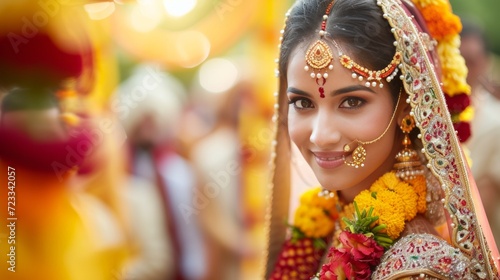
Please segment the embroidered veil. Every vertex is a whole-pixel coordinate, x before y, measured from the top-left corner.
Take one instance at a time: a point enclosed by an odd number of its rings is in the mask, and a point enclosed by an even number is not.
[[[474,279],[500,279],[498,272],[499,256],[476,186],[460,144],[446,100],[441,79],[441,62],[438,58],[435,40],[428,35],[424,21],[412,2],[396,0],[376,0],[383,14],[391,26],[396,42],[396,50],[402,54],[400,72],[404,89],[409,96],[408,101],[411,105],[411,112],[418,128],[422,159],[425,166],[428,182],[435,182],[428,187],[428,212],[435,211],[437,217],[443,221],[449,234],[449,244],[458,249],[471,261]],[[268,243],[266,255],[265,277],[268,278],[287,233],[287,227],[284,221],[288,218],[290,209],[292,177],[295,171],[290,164],[293,156],[292,145],[288,134],[287,119],[288,110],[286,93],[287,85],[284,69],[280,69],[274,119],[276,130],[272,160],[272,177],[267,216]]]

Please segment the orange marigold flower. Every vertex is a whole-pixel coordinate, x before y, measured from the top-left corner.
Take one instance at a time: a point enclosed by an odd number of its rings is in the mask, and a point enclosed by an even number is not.
[[[426,184],[426,180],[424,176],[422,175],[418,175],[420,176],[417,176],[412,179],[408,180],[408,182],[414,189],[418,197],[417,204],[417,211],[422,214],[425,213],[427,205],[426,200],[426,193],[427,189]]]
[[[388,190],[377,193],[377,198],[374,205],[374,211],[373,215],[379,216],[378,224],[385,224],[387,227],[386,232],[393,240],[398,238],[401,232],[403,231],[405,223],[404,222],[405,218],[404,207],[398,195],[391,191]]]
[[[418,6],[419,8],[420,9],[429,5],[437,5],[437,4],[445,2],[445,0],[413,0],[414,4]]]
[[[460,20],[460,18],[452,13],[450,4],[446,2],[440,2],[433,5],[428,5],[420,9],[421,12],[428,26],[431,36],[437,40],[440,40],[448,36],[453,35],[460,33],[462,26]]]

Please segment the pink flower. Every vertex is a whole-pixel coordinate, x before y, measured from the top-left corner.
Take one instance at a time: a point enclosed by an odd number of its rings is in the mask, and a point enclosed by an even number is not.
[[[351,233],[347,231],[344,231],[340,234],[339,239],[345,249],[349,251],[355,261],[359,262],[366,263],[371,266],[375,266],[379,264],[381,258],[384,252],[384,248],[377,243],[373,238],[368,237],[363,234],[357,234]]]
[[[378,265],[384,252],[384,248],[377,244],[374,239],[368,237],[362,234],[355,234],[345,231],[340,234],[339,238],[343,246],[339,248],[331,248],[328,255],[329,259],[328,263],[324,264],[321,269],[319,276],[320,280],[340,280],[349,279],[364,280],[370,279],[371,275],[371,267]]]
[[[370,279],[371,273],[371,268],[367,263],[359,262],[353,259],[353,257],[348,250],[345,250],[345,248],[332,248],[328,256],[330,257],[329,262],[323,265],[320,274],[320,280],[341,280],[348,279],[365,280]]]
[[[341,280],[346,279],[346,275],[345,271],[348,263],[352,261],[352,256],[342,248],[338,249],[332,248],[328,254],[329,262],[323,265],[320,274],[320,280]]]

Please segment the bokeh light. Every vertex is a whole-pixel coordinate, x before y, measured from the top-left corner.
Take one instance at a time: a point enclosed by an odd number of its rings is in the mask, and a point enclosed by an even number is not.
[[[180,66],[187,68],[191,68],[195,67],[199,65],[206,60],[210,53],[211,46],[210,42],[204,34],[200,32],[196,31],[184,31],[177,34],[177,39],[175,42],[175,49],[177,57],[177,61]],[[167,55],[173,55],[171,54],[164,54]]]
[[[102,2],[98,3],[93,3],[84,5],[84,8],[87,13],[92,20],[101,20],[106,18],[110,16],[115,10],[115,3],[111,2]]]
[[[154,12],[156,10],[150,8],[146,5],[142,5],[137,7],[130,12],[130,25],[136,30],[143,33],[148,32],[156,28],[161,21],[161,14]]]
[[[164,0],[164,5],[166,12],[170,15],[175,17],[179,17],[183,16],[187,14],[191,11],[193,10],[197,3],[197,1],[195,0]]]
[[[199,74],[199,80],[201,87],[209,92],[216,93],[220,93],[226,91],[232,87],[237,81],[238,77],[238,70],[234,63],[227,59],[219,58],[214,58],[206,62],[200,67]]]

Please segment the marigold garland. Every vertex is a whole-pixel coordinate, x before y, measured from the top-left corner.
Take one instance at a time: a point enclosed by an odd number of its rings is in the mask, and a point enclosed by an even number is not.
[[[385,232],[393,239],[397,239],[404,229],[405,221],[409,221],[415,217],[417,213],[425,213],[426,209],[426,184],[424,176],[417,176],[407,182],[402,181],[396,176],[394,172],[388,172],[378,179],[368,190],[364,190],[356,196],[354,200],[357,204],[359,208],[367,210],[373,206],[373,215],[380,217],[376,224],[386,225]],[[335,221],[342,217],[351,218],[355,212],[352,204],[346,205],[341,213],[336,210],[336,206],[339,202],[337,196],[333,198],[322,197],[318,195],[321,190],[319,187],[307,191],[300,197],[300,205],[295,212],[294,221],[294,227],[301,231],[305,236],[313,238],[321,238],[326,236],[332,232],[335,225]],[[341,222],[342,229],[346,227],[345,223]]]
[[[315,238],[320,238],[325,237],[333,231],[334,226],[334,222],[338,217],[338,213],[336,210],[336,206],[339,200],[335,197],[333,198],[329,198],[318,196],[322,188],[318,187],[317,188],[311,189],[305,192],[300,199],[300,205],[295,212],[294,221],[294,226],[308,237]]]
[[[339,213],[337,209],[342,209],[337,194],[333,197],[323,197],[319,195],[321,187],[310,189],[301,195],[300,204],[295,213],[292,229],[292,237],[286,241],[270,279],[284,279],[283,277],[303,275],[299,279],[307,279],[306,275],[313,275],[325,248],[324,243],[334,230],[335,225],[338,221],[341,228],[335,232],[333,247],[329,253],[330,261],[323,266],[317,277],[326,276],[339,269],[356,278],[367,276],[371,275],[371,267],[377,264],[385,249],[389,248],[395,240],[399,237],[405,226],[405,222],[414,218],[417,213],[424,213],[426,209],[426,182],[425,177],[420,175],[405,182],[400,180],[393,171],[385,174],[373,183],[369,189],[363,191],[357,195],[352,203],[343,206],[343,211]],[[359,265],[357,269],[349,269],[348,263]],[[372,265],[367,265],[367,260],[371,261]],[[324,245],[317,247],[317,243]]]
[[[386,232],[392,239],[397,239],[404,228],[405,221],[409,221],[415,217],[419,209],[419,197],[426,197],[421,193],[423,190],[420,184],[418,188],[419,193],[417,193],[417,188],[412,187],[405,182],[398,179],[394,172],[388,172],[381,177],[371,186],[369,190],[365,190],[356,196],[354,200],[360,209],[365,209],[374,208],[373,214],[380,217],[376,224],[383,224],[387,225]],[[422,183],[415,181],[415,183]]]
[[[420,10],[425,20],[428,25],[429,31],[432,37],[439,41],[445,39],[446,37],[455,35],[459,33],[462,27],[459,17],[453,14],[451,10],[451,6],[448,2],[440,1],[436,1],[431,4],[424,7],[420,7]]]
[[[458,34],[454,35],[440,41],[437,47],[437,51],[440,58],[442,73],[443,91],[451,97],[460,94],[470,94],[471,90],[470,86],[467,84],[466,80],[468,72],[466,65],[465,60],[461,55],[459,50],[460,42],[460,38]]]
[[[412,0],[420,11],[425,21],[431,36],[438,41],[437,51],[441,62],[443,90],[448,97],[464,94],[468,100],[471,90],[466,81],[468,71],[464,59],[459,52],[460,40],[459,34],[462,28],[461,22],[459,17],[453,14],[451,4],[446,0]],[[465,116],[459,117],[462,111],[467,110],[469,101],[461,100],[468,103],[463,105],[464,109],[456,113],[457,117],[453,117],[454,128],[458,131],[458,135],[461,142],[465,142],[470,136],[470,127],[469,123],[471,118],[470,111]]]

